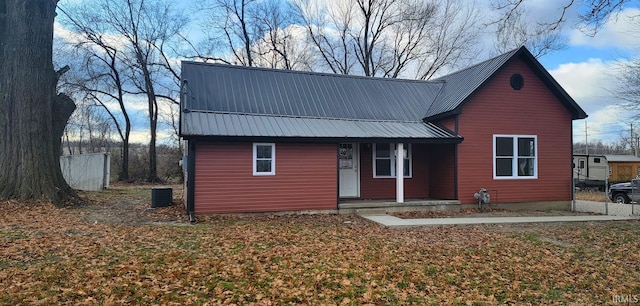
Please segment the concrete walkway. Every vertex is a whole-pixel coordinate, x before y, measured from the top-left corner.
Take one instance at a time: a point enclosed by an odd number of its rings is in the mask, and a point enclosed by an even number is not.
[[[557,216],[535,217],[480,217],[458,218],[441,218],[419,219],[403,219],[388,215],[360,215],[362,217],[388,227],[403,227],[426,226],[449,225],[491,224],[524,223],[555,222],[578,222],[601,221],[612,221],[635,220],[639,217],[619,216],[592,215],[582,216]]]

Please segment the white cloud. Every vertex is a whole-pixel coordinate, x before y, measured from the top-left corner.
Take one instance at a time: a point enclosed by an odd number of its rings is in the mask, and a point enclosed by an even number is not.
[[[82,42],[86,42],[87,40],[83,38],[83,34],[76,32],[68,28],[57,20],[54,23],[54,37],[64,43],[73,45],[78,44]],[[102,33],[101,39],[109,45],[119,50],[124,50],[129,47],[129,43],[126,37],[122,35],[118,34],[108,33]],[[98,51],[100,51],[100,47],[93,45],[93,48]]]
[[[569,35],[569,44],[577,46],[586,46],[600,48],[617,48],[624,49],[637,48],[640,44],[640,35],[638,30],[640,29],[637,18],[640,14],[640,9],[636,8],[627,8],[617,15],[610,18],[604,26],[592,37],[587,35],[579,29],[573,29]]]
[[[614,88],[616,81],[615,75],[617,62],[604,62],[600,59],[590,59],[586,62],[561,64],[557,69],[548,71],[582,108],[589,113],[608,105],[618,103],[611,96],[610,91]]]
[[[574,142],[585,142],[585,122],[586,124],[586,137],[589,142],[600,140],[606,143],[620,140],[622,136],[628,135],[630,126],[629,113],[624,109],[616,105],[608,105],[589,114],[589,118],[582,120],[574,121],[573,128]]]
[[[130,135],[130,143],[137,143],[148,144],[150,140],[150,134],[146,131],[132,131]],[[157,143],[161,144],[162,143],[170,143],[175,136],[173,135],[171,130],[167,129],[157,130]]]
[[[555,22],[562,15],[563,5],[567,4],[556,0],[532,0],[524,2],[527,15],[531,16],[533,22]],[[579,4],[575,4],[568,8],[566,10],[564,18],[568,24],[574,23],[577,19]]]
[[[621,63],[617,61],[603,61],[599,59],[590,59],[585,62],[561,64],[557,69],[549,71],[558,82],[590,116],[584,120],[574,121],[574,142],[584,142],[585,130],[585,121],[587,125],[587,136],[590,142],[594,140],[601,140],[605,142],[617,140],[629,129],[630,113],[618,105],[622,102],[616,99],[610,92],[615,89],[616,81],[616,75],[620,70],[616,68]]]
[[[125,107],[128,113],[132,114],[139,112],[148,112],[148,106],[147,99],[141,95],[125,95],[124,100]],[[105,103],[105,104],[109,110],[116,113],[120,113],[120,107],[119,103],[115,100],[111,100]]]
[[[76,43],[80,41],[80,35],[74,32],[69,30],[57,21],[55,21],[54,24],[54,35],[55,37],[60,39],[65,42],[70,43]]]

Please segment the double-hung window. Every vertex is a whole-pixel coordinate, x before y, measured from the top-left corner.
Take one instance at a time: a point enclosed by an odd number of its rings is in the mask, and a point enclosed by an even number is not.
[[[538,174],[537,171],[537,136],[533,135],[494,135],[494,179],[536,179]]]
[[[396,144],[380,143],[373,144],[373,173],[375,178],[396,177],[397,170],[396,167]],[[411,144],[404,144],[403,156],[404,158],[404,177],[410,178],[412,174],[411,167]]]
[[[275,175],[275,143],[253,143],[253,175],[257,176],[262,175]]]

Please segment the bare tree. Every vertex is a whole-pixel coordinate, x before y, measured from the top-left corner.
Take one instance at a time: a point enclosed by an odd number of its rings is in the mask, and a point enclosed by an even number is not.
[[[392,0],[356,0],[356,13],[362,20],[362,26],[350,32],[353,39],[352,45],[355,51],[356,58],[360,65],[365,76],[376,76],[379,69],[384,69],[382,66],[388,59],[391,56],[384,51],[391,49],[385,42],[385,35],[394,26],[402,22],[403,13],[401,6],[396,6],[396,2]],[[431,14],[427,14],[424,18],[429,18]]]
[[[580,28],[585,34],[593,36],[606,22],[612,16],[616,15],[623,9],[625,4],[634,1],[626,0],[565,0],[558,3],[557,16],[549,16],[549,19],[538,21],[538,27],[545,28],[551,32],[555,32],[572,17],[576,17],[576,21],[572,25]],[[526,0],[495,0],[492,7],[502,13],[498,23],[508,23],[522,13],[523,8],[528,1]],[[575,16],[570,15],[575,14]]]
[[[178,147],[180,143],[179,124],[179,118],[180,112],[179,105],[174,104],[169,107],[160,109],[159,114],[159,123],[167,127],[171,132],[171,137],[170,142],[173,146]]]
[[[165,83],[176,83],[177,72],[173,70],[169,71],[167,69],[171,64],[167,54],[161,53],[169,42],[180,37],[179,33],[188,23],[186,16],[172,7],[170,3],[160,0],[120,0],[116,1],[102,0],[91,4],[100,6],[102,22],[122,40],[123,56],[119,57],[126,66],[128,79],[134,88],[124,88],[125,94],[144,95],[147,101],[150,137],[149,150],[149,167],[148,181],[158,181],[156,150],[159,104],[163,100],[174,95],[179,90]]]
[[[395,77],[411,75],[421,79],[428,79],[445,67],[453,67],[461,59],[475,52],[469,52],[477,36],[477,15],[473,8],[465,10],[453,1],[447,0],[428,1],[410,0],[359,0],[345,3],[332,7],[321,5],[314,1],[304,0],[296,0],[295,5],[307,31],[307,39],[314,48],[319,70],[330,70],[335,73],[352,74],[362,74],[368,76]]]
[[[56,93],[56,84],[59,77],[66,69],[55,72],[52,61],[53,27],[57,1],[47,0],[0,0],[0,170],[0,199],[16,198],[21,199],[36,199],[48,201],[60,206],[77,202],[76,195],[63,178],[59,162],[61,138],[68,119],[75,108],[75,104],[68,96]]]
[[[311,65],[308,61],[310,57],[309,52],[309,48],[299,39],[305,35],[304,28],[296,24],[294,8],[289,4],[282,1],[273,1],[268,1],[260,2],[253,11],[252,20],[258,30],[257,33],[263,34],[251,48],[256,55],[254,59],[256,66],[284,69],[297,69],[308,70]]]
[[[637,57],[624,61],[617,67],[618,71],[616,75],[617,81],[615,87],[611,91],[612,95],[621,101],[620,105],[632,114],[631,119],[635,121],[640,120],[640,57]]]
[[[605,143],[601,140],[592,141],[587,144],[583,142],[578,142],[573,144],[573,154],[586,154],[587,152],[591,154],[633,154],[634,152],[633,147],[629,141],[629,134],[620,136],[619,140],[613,140],[607,143]]]
[[[473,60],[478,51],[474,46],[478,44],[479,22],[479,13],[474,5],[470,3],[463,7],[459,2],[450,0],[443,0],[436,3],[436,10],[433,17],[430,21],[427,26],[429,30],[426,35],[425,40],[420,43],[420,47],[421,56],[417,59],[418,65],[416,78],[424,80],[430,79],[443,70],[454,68],[458,65],[462,64],[466,64],[466,61]]]
[[[535,57],[540,57],[545,55],[554,51],[560,50],[566,47],[566,39],[562,37],[560,23],[558,20],[546,21],[539,21],[529,20],[525,17],[530,15],[521,3],[515,3],[512,8],[505,4],[494,4],[494,8],[501,12],[499,19],[489,24],[495,27],[496,39],[494,47],[497,53],[503,53],[518,47],[525,45]],[[565,11],[569,7],[563,7]]]
[[[350,33],[354,16],[354,5],[340,5],[333,7],[322,6],[320,2],[304,0],[298,0],[294,2],[299,16],[303,22],[307,32],[307,39],[314,48],[314,61],[316,64],[313,70],[329,70],[334,73],[345,74],[351,74],[353,68],[357,63],[354,55],[354,51],[351,47],[351,38]]]
[[[102,106],[98,105],[91,101],[87,100],[80,100],[77,109],[71,117],[64,133],[63,142],[63,149],[65,153],[70,155],[77,154],[89,153],[110,152],[112,142],[111,138],[112,121],[105,112]]]
[[[203,31],[213,36],[208,37],[207,42],[209,49],[207,53],[212,54],[222,52],[231,54],[231,58],[224,62],[248,66],[254,66],[254,53],[251,46],[262,36],[259,30],[251,20],[252,16],[256,15],[255,11],[258,4],[257,0],[202,0],[199,4],[199,8],[208,12],[209,16],[203,24],[203,29],[210,29]]]
[[[298,42],[296,38],[297,28],[294,24],[294,15],[291,7],[286,0],[201,0],[198,7],[209,14],[203,24],[206,33],[210,34],[205,43],[208,47],[207,52],[197,52],[202,59],[247,66],[257,66],[286,69],[303,68],[307,67],[304,44]],[[213,56],[220,53],[229,55],[227,56]]]
[[[109,24],[104,21],[100,8],[85,3],[72,7],[60,7],[59,10],[64,14],[63,22],[72,31],[78,34],[76,40],[72,42],[75,54],[83,60],[76,69],[75,77],[66,83],[73,89],[85,94],[84,100],[90,100],[104,108],[115,127],[122,142],[120,167],[118,175],[118,180],[125,181],[129,179],[129,147],[130,135],[132,126],[130,116],[125,105],[125,84],[123,54],[117,49],[121,47],[116,37],[109,35]],[[118,114],[107,105],[114,101],[118,106]]]

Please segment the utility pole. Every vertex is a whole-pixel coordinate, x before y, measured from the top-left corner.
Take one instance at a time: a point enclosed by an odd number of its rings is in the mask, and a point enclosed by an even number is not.
[[[585,154],[587,155],[589,154],[588,145],[588,134],[587,123],[585,119]]]
[[[635,141],[633,126],[632,122],[630,125],[630,137],[631,147],[635,157],[639,156],[638,155],[638,151],[637,144]]]

